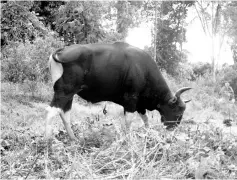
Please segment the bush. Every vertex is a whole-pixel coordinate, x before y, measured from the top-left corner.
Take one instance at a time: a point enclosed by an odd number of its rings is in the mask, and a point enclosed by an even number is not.
[[[223,86],[226,81],[229,82],[234,91],[235,95],[235,99],[237,100],[237,65],[230,65],[232,66],[228,66],[224,67],[221,71],[220,70],[217,76],[220,86],[219,88]]]
[[[206,63],[198,62],[200,63],[192,64],[193,68],[192,80],[196,80],[198,77],[203,76],[206,74],[207,74],[211,73],[212,69],[211,64],[207,63]]]
[[[201,111],[202,108],[202,110],[210,108],[216,112],[220,112],[227,109],[227,108],[220,103],[220,98],[221,98],[219,94],[221,88],[226,80],[228,80],[232,86],[235,92],[235,85],[232,83],[236,78],[234,71],[228,68],[228,72],[224,72],[223,70],[217,75],[215,83],[212,77],[212,73],[206,73],[201,76],[197,77],[195,81],[184,78],[182,76],[177,77],[173,77],[163,71],[162,73],[168,85],[173,93],[180,88],[185,87],[190,87],[193,89],[191,90],[186,92],[182,95],[182,99],[184,100],[188,99],[192,99],[192,105],[194,106],[198,106]],[[237,93],[236,91],[235,96]]]
[[[28,104],[32,102],[40,102],[49,103],[53,95],[53,92],[51,83],[49,83],[39,82],[26,80],[22,83],[17,83],[7,82],[3,82],[1,85],[2,102],[6,102],[8,103],[12,101],[10,100],[14,100],[14,102],[19,102],[22,104]]]
[[[22,83],[24,80],[48,82],[49,78],[48,63],[48,59],[50,55],[54,50],[63,46],[62,42],[57,40],[51,36],[44,38],[38,38],[32,43],[28,41],[25,43],[14,42],[5,47],[2,51],[2,63],[1,68],[3,77],[2,78],[3,81],[18,82]]]

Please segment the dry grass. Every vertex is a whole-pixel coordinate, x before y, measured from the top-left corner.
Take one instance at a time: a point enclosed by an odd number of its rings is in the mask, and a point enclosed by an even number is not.
[[[208,108],[204,108],[202,103],[197,100],[192,102],[189,106],[185,114],[183,123],[173,131],[168,131],[159,123],[157,115],[153,112],[149,112],[149,121],[151,125],[151,129],[145,129],[142,124],[141,119],[135,113],[131,118],[133,129],[119,134],[114,126],[110,122],[120,121],[122,117],[121,109],[113,104],[108,104],[108,110],[109,114],[105,116],[101,111],[104,106],[102,104],[94,106],[88,105],[83,106],[74,103],[72,115],[74,132],[80,140],[79,142],[70,142],[59,117],[55,117],[55,137],[51,142],[47,142],[43,139],[44,129],[44,119],[46,114],[47,98],[51,95],[45,86],[34,95],[42,98],[32,98],[29,93],[24,95],[23,90],[15,85],[9,84],[2,85],[1,120],[1,179],[16,178],[37,178],[88,179],[96,178],[101,179],[139,179],[143,178],[150,179],[158,179],[162,178],[169,179],[205,178],[222,179],[237,179],[237,137],[233,130],[233,126],[227,128],[216,126],[217,122],[222,121],[223,116],[210,105]],[[194,92],[194,97],[198,100],[196,92]]]

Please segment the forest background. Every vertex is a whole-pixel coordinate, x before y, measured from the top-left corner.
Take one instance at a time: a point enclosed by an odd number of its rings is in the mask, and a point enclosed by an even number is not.
[[[164,177],[195,178],[202,178],[207,175],[216,178],[237,178],[237,140],[232,134],[233,130],[227,128],[228,136],[222,134],[215,125],[225,122],[230,126],[236,126],[236,103],[231,110],[228,102],[220,103],[220,89],[227,80],[235,91],[235,97],[237,101],[237,1],[207,1],[199,0],[197,1],[1,1],[1,128],[1,151],[2,157],[1,178],[27,177],[36,178],[154,178]],[[49,55],[58,48],[77,43],[81,44],[96,43],[112,43],[116,41],[126,41],[129,29],[135,28],[145,21],[153,24],[151,31],[152,37],[151,45],[144,48],[154,59],[165,77],[172,91],[184,86],[190,86],[194,89],[185,94],[185,98],[192,98],[185,113],[184,122],[176,132],[176,137],[167,134],[155,121],[153,128],[156,132],[137,131],[129,133],[125,145],[116,139],[114,133],[108,134],[109,130],[104,131],[104,126],[95,131],[91,126],[100,128],[96,119],[104,119],[100,111],[93,110],[89,113],[80,112],[80,116],[74,113],[73,117],[81,120],[80,128],[84,127],[84,132],[75,131],[84,136],[88,143],[82,149],[68,144],[66,134],[61,125],[56,133],[57,139],[53,144],[52,151],[49,158],[45,161],[45,147],[42,138],[44,131],[45,106],[50,103],[53,91],[48,66]],[[200,20],[202,30],[208,38],[212,40],[210,63],[192,62],[188,60],[188,51],[183,48],[186,38],[188,22],[187,15],[190,9],[194,10],[196,14],[195,18]],[[233,61],[232,65],[228,64],[218,65],[221,55],[222,44],[227,41],[231,50]],[[75,102],[75,109],[87,107],[88,103],[79,98]],[[101,150],[108,142],[113,144],[109,148]],[[97,161],[91,160],[93,153],[93,158],[97,152]],[[191,131],[194,124],[197,129]],[[137,120],[137,115],[131,118]],[[212,160],[211,164],[208,159]]]

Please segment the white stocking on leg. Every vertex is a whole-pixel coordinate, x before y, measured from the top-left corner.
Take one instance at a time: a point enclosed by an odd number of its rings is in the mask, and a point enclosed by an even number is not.
[[[71,140],[77,140],[71,128],[70,115],[71,109],[65,112],[61,111],[60,115],[61,117],[66,130]]]
[[[149,128],[148,117],[145,113],[144,115],[139,113],[139,114],[142,119],[144,123],[146,128]]]
[[[45,131],[45,135],[46,139],[50,139],[52,137],[53,127],[52,128],[53,124],[52,126],[53,123],[52,118],[56,116],[61,110],[58,108],[52,107],[48,107],[47,109],[48,111],[46,119]]]

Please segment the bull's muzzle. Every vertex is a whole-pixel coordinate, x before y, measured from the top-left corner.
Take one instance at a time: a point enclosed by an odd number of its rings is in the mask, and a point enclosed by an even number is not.
[[[161,121],[164,125],[164,127],[165,125],[167,130],[171,130],[178,126],[180,124],[182,117],[182,115],[180,115],[176,117],[176,121],[167,121],[164,116],[161,116]]]

